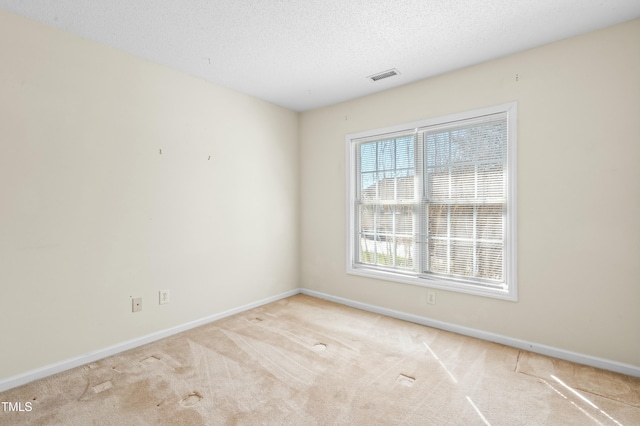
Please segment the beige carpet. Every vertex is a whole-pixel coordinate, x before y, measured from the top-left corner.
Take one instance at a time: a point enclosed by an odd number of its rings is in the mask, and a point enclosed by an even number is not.
[[[0,406],[1,425],[107,425],[233,425],[560,425],[640,425],[640,379],[570,363],[338,305],[299,294],[115,356],[2,393],[0,401],[31,402],[31,412],[3,412]]]

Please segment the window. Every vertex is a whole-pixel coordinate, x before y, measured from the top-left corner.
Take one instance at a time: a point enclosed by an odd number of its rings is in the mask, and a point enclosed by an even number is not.
[[[516,102],[485,109],[346,136],[348,173],[348,204],[347,273],[512,300],[516,299]]]

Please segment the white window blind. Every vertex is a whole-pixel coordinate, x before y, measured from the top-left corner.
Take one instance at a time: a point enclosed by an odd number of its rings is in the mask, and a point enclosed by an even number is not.
[[[386,129],[360,137],[353,135],[347,138],[349,165],[349,203],[348,272],[437,287],[515,299],[515,104],[508,105],[417,123],[402,130]]]

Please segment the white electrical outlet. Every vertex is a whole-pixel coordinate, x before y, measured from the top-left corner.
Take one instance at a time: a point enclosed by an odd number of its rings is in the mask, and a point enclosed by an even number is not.
[[[133,298],[132,301],[132,312],[138,312],[142,311],[142,299],[141,297],[139,298]]]
[[[433,291],[428,291],[427,294],[427,303],[433,305],[437,304],[436,303],[436,293]]]
[[[164,304],[169,303],[170,299],[170,296],[168,288],[167,290],[160,290],[159,293],[159,303],[160,305]]]

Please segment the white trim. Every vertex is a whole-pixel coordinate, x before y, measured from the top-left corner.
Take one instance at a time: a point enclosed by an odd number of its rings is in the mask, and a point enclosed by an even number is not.
[[[300,293],[363,310],[415,323],[422,325],[481,339],[548,356],[636,377],[640,377],[640,366],[633,365],[578,353],[497,334],[419,316],[377,306],[359,302],[303,288]]]
[[[471,117],[487,115],[508,111],[517,106],[517,101],[512,101],[506,103],[447,115],[438,117],[394,125],[345,135],[345,140],[350,140],[366,138],[376,136],[408,131],[413,129],[417,130],[426,127],[446,124],[468,119]]]
[[[301,293],[299,288],[298,288],[286,292],[215,314],[174,327],[129,340],[124,342],[82,355],[32,370],[26,372],[15,376],[0,380],[0,392],[8,390],[48,376],[90,363],[116,354],[131,349],[165,338],[202,325],[276,301]]]
[[[508,237],[506,241],[506,255],[509,260],[505,264],[505,278],[509,285],[510,300],[518,301],[517,272],[517,220],[518,216],[517,209],[518,204],[517,199],[517,116],[517,102],[512,102],[507,110],[508,130],[508,139],[515,138],[515,143],[508,143],[507,148],[509,150],[507,156],[507,170],[508,176],[507,181],[508,207],[510,211],[506,216],[506,221],[505,226]]]

